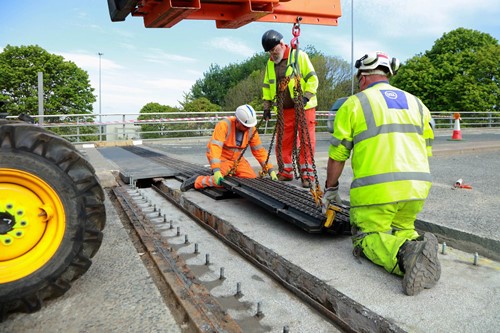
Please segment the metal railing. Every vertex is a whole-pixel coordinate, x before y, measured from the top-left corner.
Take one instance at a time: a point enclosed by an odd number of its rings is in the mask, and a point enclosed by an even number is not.
[[[221,111],[219,112],[193,113],[180,112],[139,114],[135,113],[125,114],[75,114],[62,116],[58,115],[46,115],[40,120],[41,116],[32,116],[39,125],[75,143],[104,141],[133,140],[159,138],[176,138],[202,136],[210,136],[216,123],[225,117],[233,115],[235,111]],[[459,112],[461,117],[460,124],[462,128],[483,128],[500,127],[500,112]],[[438,129],[453,128],[455,123],[454,112],[447,111],[431,112]],[[329,111],[317,111],[316,116],[317,123],[316,132],[327,132],[327,122],[329,115]],[[259,134],[273,134],[276,118],[274,114],[272,119],[266,124],[260,125]],[[262,110],[258,114],[258,120],[262,115]],[[98,122],[99,118],[103,119],[102,123]],[[142,119],[146,116],[153,119]],[[6,118],[17,118],[10,116]]]

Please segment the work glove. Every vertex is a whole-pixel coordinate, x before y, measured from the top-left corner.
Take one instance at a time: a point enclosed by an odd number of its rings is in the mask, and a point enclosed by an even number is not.
[[[269,174],[271,178],[273,181],[278,181],[278,177],[277,176],[276,171],[273,170],[272,172],[271,170]]]
[[[272,116],[271,114],[271,110],[267,109],[266,111],[266,108],[263,112],[263,117],[265,121],[266,121],[270,120]]]
[[[224,180],[224,178],[221,172],[222,171],[216,171],[214,174],[214,179],[217,185],[220,185],[222,180]]]
[[[327,188],[325,188],[324,194],[322,198],[322,211],[325,215],[329,204],[342,204],[342,201],[339,194],[338,195],[339,185],[336,186]]]
[[[308,98],[304,96],[302,97],[303,99],[303,103],[304,107],[309,101],[309,98]]]

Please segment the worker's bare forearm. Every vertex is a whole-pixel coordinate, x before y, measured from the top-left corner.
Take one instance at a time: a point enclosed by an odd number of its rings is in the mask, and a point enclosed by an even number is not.
[[[331,158],[329,158],[327,166],[327,180],[325,186],[326,188],[333,187],[338,185],[338,181],[343,171],[345,163],[345,161],[338,161],[334,160]]]

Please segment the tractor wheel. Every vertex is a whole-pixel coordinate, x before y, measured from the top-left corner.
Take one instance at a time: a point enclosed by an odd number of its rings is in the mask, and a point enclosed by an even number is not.
[[[104,193],[95,175],[95,170],[71,143],[56,135],[41,128],[24,123],[0,120],[0,322],[5,319],[8,313],[16,311],[33,312],[40,309],[44,300],[63,295],[70,287],[70,283],[86,272],[91,264],[91,260],[101,245],[106,217],[104,203]]]

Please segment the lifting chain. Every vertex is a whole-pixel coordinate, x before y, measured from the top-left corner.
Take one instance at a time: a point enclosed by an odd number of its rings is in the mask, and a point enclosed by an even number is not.
[[[268,159],[272,149],[274,139],[276,136],[277,144],[276,155],[279,173],[283,171],[284,167],[283,159],[281,154],[282,150],[282,141],[284,130],[284,121],[283,102],[285,92],[291,79],[295,78],[294,93],[294,99],[295,119],[294,132],[298,134],[294,138],[292,150],[292,165],[295,179],[302,179],[300,167],[300,149],[304,151],[305,165],[305,170],[309,169],[307,156],[311,157],[313,171],[315,182],[315,187],[310,184],[310,191],[317,206],[321,205],[321,199],[323,194],[320,188],[310,136],[305,115],[305,106],[303,102],[303,95],[302,88],[300,84],[301,79],[298,61],[300,26],[301,17],[297,17],[297,20],[292,29],[292,33],[294,37],[291,41],[291,49],[290,54],[292,62],[288,65],[292,67],[292,74],[284,78],[279,82],[278,91],[273,102],[278,111],[276,124],[268,151]],[[299,150],[297,139],[302,143]],[[295,59],[293,59],[293,52],[295,52]]]
[[[273,105],[277,107],[277,119],[276,123],[271,139],[270,145],[268,151],[268,158],[265,163],[267,164],[272,151],[275,137],[277,141],[276,157],[279,171],[280,173],[284,170],[284,165],[282,155],[282,142],[284,131],[284,121],[283,102],[285,91],[286,90],[291,77],[285,77],[279,82],[278,87],[278,92],[275,96],[275,100],[273,101]]]
[[[294,87],[294,100],[296,121],[295,124],[295,130],[298,134],[299,140],[302,143],[299,148],[297,144],[297,137],[294,137],[294,143],[292,153],[295,177],[297,178],[297,172],[300,176],[300,150],[303,150],[304,160],[305,163],[304,168],[305,170],[309,169],[308,158],[309,156],[311,160],[315,183],[315,187],[310,184],[310,191],[318,207],[321,203],[322,193],[319,182],[319,178],[318,178],[310,135],[305,114],[305,106],[303,102],[303,92],[299,81],[298,80]]]

